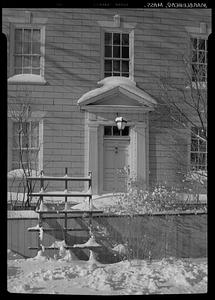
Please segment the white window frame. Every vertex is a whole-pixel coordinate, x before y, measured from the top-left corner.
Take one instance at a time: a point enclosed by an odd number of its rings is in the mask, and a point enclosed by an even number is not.
[[[209,36],[211,32],[211,28],[207,23],[201,22],[200,22],[198,27],[186,26],[185,28],[188,34],[188,41],[189,47],[188,51],[190,58],[192,54],[192,51],[191,38],[198,38],[207,39],[208,41],[208,36]],[[206,89],[207,87],[207,82],[203,81],[201,81],[196,84],[196,82],[192,82],[192,88],[198,89]],[[190,86],[186,86],[187,90],[191,88]],[[192,61],[192,60],[191,58],[190,65],[191,67]],[[192,68],[191,70],[191,77],[192,75]],[[199,86],[196,86],[197,85]]]
[[[13,144],[12,151],[15,152],[13,151],[18,151],[20,150],[24,152],[27,151],[31,152],[31,151],[36,153],[37,157],[36,160],[38,161],[36,162],[37,168],[38,171],[39,167],[39,151],[40,147],[39,142],[39,125],[40,127],[39,121],[31,120],[28,120],[23,122],[24,125],[25,123],[29,124],[30,132],[28,133],[30,137],[29,141],[30,143],[29,147],[26,147],[22,145],[23,134],[21,134],[21,143],[20,147],[14,147],[14,145]],[[31,133],[32,123],[37,123],[38,129],[38,137],[37,135],[38,141],[38,145],[34,147],[32,147],[31,142]],[[15,139],[13,138],[17,135],[14,131],[14,126],[15,124],[22,125],[22,123],[19,123],[19,121],[13,121],[13,127],[12,138]],[[13,163],[17,163],[19,165],[18,169],[20,169],[21,167],[22,169],[20,160],[17,161],[13,160],[13,152],[12,155],[12,169],[17,169],[13,167]],[[33,165],[35,162],[34,160]],[[19,157],[19,152],[18,155]],[[35,169],[36,171],[36,168]]]
[[[193,78],[193,74],[192,65],[194,64],[192,60],[192,51],[193,51],[191,39],[197,39],[198,42],[199,39],[203,39],[205,41],[209,40],[207,36],[198,35],[194,35],[190,37],[190,46],[191,60],[190,65],[191,63],[191,75]],[[208,64],[206,60],[205,66],[206,64],[206,80],[204,81],[200,81],[196,84],[198,84],[199,86],[206,87],[207,83],[207,68]],[[196,65],[200,65],[201,64],[198,60],[198,55],[197,56],[197,61]],[[196,83],[195,81],[194,81],[192,81],[193,87]],[[208,52],[207,48],[206,51],[203,52],[207,53]],[[197,53],[198,53],[198,49],[197,48]],[[207,57],[207,54],[206,55]]]
[[[44,127],[44,118],[47,112],[35,111],[31,113],[31,117],[30,117],[25,121],[28,122],[38,122],[39,124],[39,140],[38,159],[38,171],[39,173],[42,169],[43,171],[43,153]],[[11,126],[9,126],[9,130],[11,130],[11,134],[10,135],[12,140],[11,141],[9,144],[10,145],[8,150],[9,154],[9,162],[8,169],[11,170],[12,170],[12,165],[13,153],[12,155],[13,147],[13,135],[14,137],[13,128],[13,123],[18,121],[17,120],[10,112],[8,116],[9,121],[11,124]],[[17,116],[19,113],[20,112],[16,112]]]
[[[9,74],[8,83],[11,84],[23,83],[32,84],[44,84],[46,83],[45,76],[45,27],[44,23],[46,23],[47,19],[38,18],[38,21],[41,21],[41,23],[37,23],[37,18],[34,23],[27,23],[23,22],[23,19],[19,20],[15,19],[10,22],[10,45],[9,70]],[[15,38],[15,29],[25,29],[23,28],[30,29],[40,29],[41,33],[41,40],[40,53],[41,51],[40,64],[41,69],[40,71],[40,75],[34,74],[14,74],[14,60]]]
[[[129,63],[128,70],[129,71],[124,73],[128,73],[129,76],[125,76],[125,77],[129,77],[131,72],[130,70],[131,66],[130,61],[131,60],[130,53],[130,37],[129,33],[121,32],[113,32],[112,30],[110,31],[105,31],[104,34],[105,36],[105,33],[110,33],[112,36],[115,33],[117,33],[121,35],[123,34],[127,34],[129,37],[129,46],[126,46],[129,48],[129,52],[128,56],[130,57],[126,58],[118,57],[114,58],[113,55],[113,48],[114,46],[113,41],[110,46],[111,46],[112,50],[112,57],[105,57],[105,55],[104,56],[104,62],[105,64],[105,60],[112,61],[112,62],[116,60],[116,61],[120,61],[120,65],[122,61],[128,61]],[[112,65],[112,71],[111,69],[110,73],[113,73],[113,67]],[[122,73],[122,69],[121,72],[119,69],[119,72],[115,71],[117,73]],[[120,49],[122,49],[122,45],[119,45]],[[104,40],[104,48],[105,46],[105,38]],[[104,77],[105,75],[105,67],[104,69]],[[117,75],[120,76],[124,76],[122,75]],[[113,76],[115,75],[110,75]],[[105,54],[105,50],[104,53]],[[120,51],[121,53],[121,50]]]
[[[101,66],[101,70],[100,79],[104,79],[104,44],[105,32],[122,33],[129,34],[129,77],[125,77],[134,80],[134,30],[136,26],[136,23],[132,23],[120,22],[120,25],[117,25],[114,21],[98,21],[98,23],[100,27],[100,31],[101,51],[100,49],[101,54],[101,58],[100,62]]]
[[[207,141],[206,143],[205,141],[206,145],[206,151],[200,151],[199,149],[199,145],[198,143],[198,147],[197,151],[193,151],[192,148],[192,127],[189,129],[191,130],[190,141],[190,151],[189,155],[190,159],[190,168],[192,171],[194,166],[194,171],[207,171]],[[204,154],[206,155],[205,169],[204,167],[204,169],[198,168],[198,165],[200,166],[200,164],[198,164],[196,169],[194,164],[193,166],[191,159],[191,155],[192,153],[196,153],[197,155]],[[201,140],[197,138],[199,137],[194,138],[197,140],[199,140]],[[199,130],[201,130],[201,127],[198,127]]]

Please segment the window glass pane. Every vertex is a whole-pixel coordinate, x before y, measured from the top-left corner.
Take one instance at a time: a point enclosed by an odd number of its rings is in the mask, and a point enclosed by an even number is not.
[[[15,56],[15,59],[14,64],[16,68],[21,68],[22,66],[22,56]]]
[[[110,46],[105,46],[105,57],[112,57],[112,47]]]
[[[22,150],[22,158],[19,160],[23,160],[21,161],[26,164],[28,161],[29,163],[30,157],[30,151],[25,149],[26,150]]]
[[[113,49],[113,57],[118,58],[120,58],[120,47],[116,46],[114,46]]]
[[[202,152],[206,152],[206,142],[205,142],[201,140],[199,140],[199,151]]]
[[[23,43],[23,53],[26,54],[31,54],[31,43]]]
[[[32,66],[35,67],[40,67],[40,57],[38,56],[33,56],[32,59]]]
[[[22,53],[22,30],[20,29],[15,29],[15,53],[19,54]]]
[[[31,125],[31,134],[30,132],[31,138],[31,147],[38,147],[39,145],[39,126],[38,122],[32,122]]]
[[[191,151],[198,151],[198,140],[192,140],[191,145]]]
[[[29,56],[23,56],[23,66],[26,67],[30,67],[31,65],[31,57]]]
[[[112,134],[112,126],[104,126],[104,135],[107,136],[111,136]]]
[[[113,76],[120,76],[120,73],[116,72],[113,72]]]
[[[20,167],[18,162],[17,162],[12,162],[12,168],[13,170],[21,168]]]
[[[40,54],[40,43],[36,42],[35,41],[32,45],[32,54]]]
[[[205,53],[204,51],[199,51],[198,60],[199,63],[205,63],[206,62],[206,58]]]
[[[197,62],[197,53],[198,52],[194,51],[192,53],[192,62]]]
[[[28,123],[30,122],[23,122],[21,125],[22,129],[22,133],[26,135],[29,131],[30,124]]]
[[[122,136],[128,136],[129,134],[129,128],[130,127],[126,126],[125,127],[122,131]]]
[[[197,49],[197,38],[191,38],[191,41],[193,49]]]
[[[192,71],[194,75],[197,75],[198,73],[198,65],[196,64],[192,64]]]
[[[40,70],[41,72],[40,68],[32,68],[32,74],[39,75],[40,75]]]
[[[122,34],[122,45],[129,45],[129,35],[127,34]]]
[[[120,131],[118,130],[117,126],[113,126],[113,136],[119,136],[120,135]]]
[[[204,65],[199,65],[198,72],[198,80],[201,81],[206,77],[206,66]]]
[[[129,73],[122,73],[122,76],[125,77],[129,77]]]
[[[206,154],[204,153],[199,153],[199,164],[204,165],[206,161]]]
[[[21,44],[22,40],[22,29],[15,29],[15,42],[20,42]]]
[[[191,160],[192,164],[194,164],[195,165],[198,161],[198,154],[196,153],[191,153]]]
[[[35,164],[38,158],[38,151],[31,151],[33,150],[29,151],[29,157],[31,164],[31,168],[35,169]]]
[[[112,45],[112,33],[109,33],[105,32],[105,45]]]
[[[199,129],[196,127],[192,127],[192,129],[191,133],[192,133],[191,137],[194,138],[198,138],[195,136],[199,133]]]
[[[15,75],[18,74],[22,74],[22,69],[20,68],[15,68],[14,71]]]
[[[129,61],[122,61],[122,72],[129,72]]]
[[[22,136],[22,148],[26,148],[30,147],[29,142],[29,136],[26,134]]]
[[[107,77],[113,76],[112,75],[112,73],[109,73],[105,72],[104,76]]]
[[[24,29],[24,42],[26,42],[30,43],[31,41],[31,29]]]
[[[205,44],[205,40],[203,39],[199,39],[198,44],[198,49],[200,50],[204,50],[206,48]]]
[[[129,58],[129,47],[122,47],[122,58]]]
[[[119,73],[120,69],[120,61],[118,60],[114,60],[113,63],[113,71],[118,71]]]
[[[112,71],[112,60],[105,60],[105,71]]]
[[[23,74],[31,74],[31,68],[23,68]]]
[[[21,54],[22,52],[22,44],[18,42],[16,42],[15,45],[15,54]]]
[[[32,41],[35,42],[39,42],[40,44],[40,29],[33,29],[33,34]]]
[[[14,134],[13,137],[13,148],[18,148],[19,146],[19,136],[16,134]]]
[[[17,160],[17,163],[20,159],[19,150],[14,150],[12,151],[13,161],[16,162]]]
[[[13,125],[13,132],[16,134],[18,134],[21,128],[20,124],[18,122],[14,122]]]
[[[113,45],[120,45],[120,33],[113,33]]]

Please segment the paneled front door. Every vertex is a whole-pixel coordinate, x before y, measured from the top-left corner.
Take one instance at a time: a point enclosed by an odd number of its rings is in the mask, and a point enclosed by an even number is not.
[[[127,182],[126,177],[127,179],[127,173],[126,168],[128,168],[129,157],[129,153],[128,149],[130,140],[126,139],[118,138],[113,139],[104,139],[104,145],[103,143],[104,148],[103,157],[104,160],[103,165],[103,187],[104,191],[109,193],[114,192],[121,192],[125,191]]]

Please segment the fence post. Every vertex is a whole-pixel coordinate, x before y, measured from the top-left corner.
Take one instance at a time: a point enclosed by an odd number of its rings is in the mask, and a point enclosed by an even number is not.
[[[64,228],[64,238],[66,245],[67,243],[67,212],[66,212],[68,207],[67,206],[67,196],[65,196],[65,213]],[[65,180],[65,193],[67,193],[68,189],[68,183],[66,179]],[[67,177],[68,173],[68,168],[65,168],[65,177]]]

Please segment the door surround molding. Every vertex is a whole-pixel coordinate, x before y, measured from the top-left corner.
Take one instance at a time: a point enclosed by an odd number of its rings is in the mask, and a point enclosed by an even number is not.
[[[92,186],[93,194],[99,195],[103,195],[103,125],[115,125],[114,119],[115,113],[114,111],[112,121],[107,119],[100,119],[93,114],[85,111],[85,171],[86,175],[90,170],[92,173]],[[128,125],[130,129],[129,162],[130,168],[130,172],[131,176],[142,182],[146,187],[148,184],[148,173],[149,175],[148,162],[148,115],[146,112],[142,121],[135,121],[134,119],[129,121]]]

